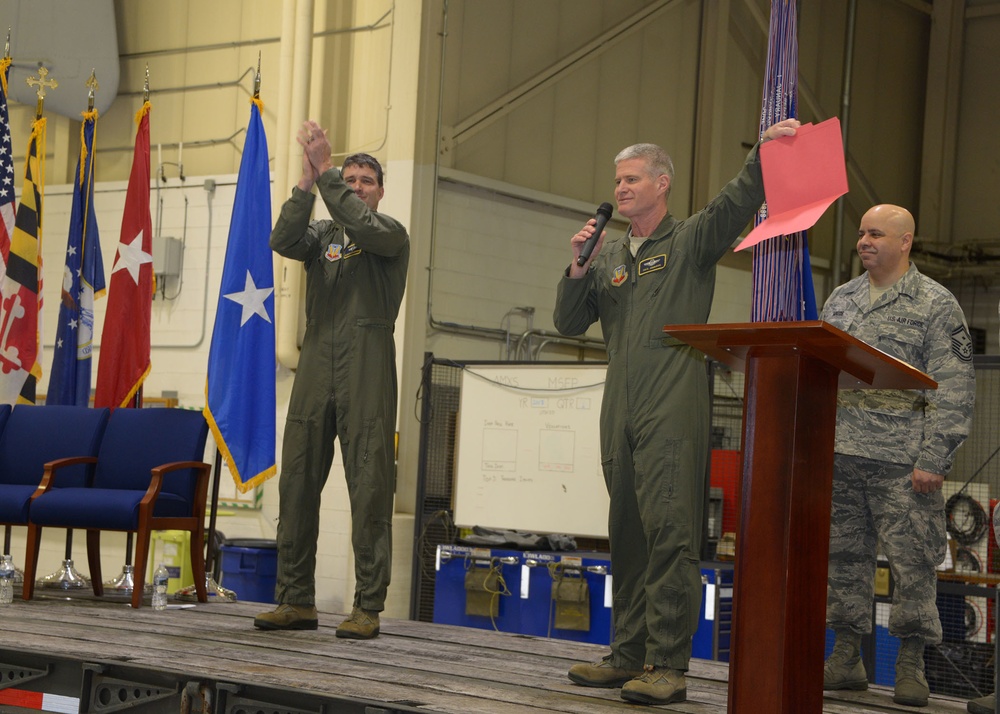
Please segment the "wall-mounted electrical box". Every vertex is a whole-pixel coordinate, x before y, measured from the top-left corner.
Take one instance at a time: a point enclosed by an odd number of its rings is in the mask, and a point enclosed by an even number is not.
[[[181,241],[173,237],[161,236],[154,236],[152,242],[153,270],[158,279],[180,278],[183,259],[183,247]]]

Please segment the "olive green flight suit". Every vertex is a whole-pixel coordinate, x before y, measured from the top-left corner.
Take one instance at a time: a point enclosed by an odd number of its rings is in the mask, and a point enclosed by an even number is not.
[[[315,605],[315,573],[321,494],[332,464],[335,437],[339,437],[351,506],[356,585],[353,605],[369,611],[382,611],[391,572],[391,526],[395,475],[394,442],[397,396],[394,326],[404,292],[410,245],[405,227],[387,215],[373,211],[345,183],[338,168],[322,173],[316,184],[333,220],[309,221],[315,195],[296,188],[284,204],[270,238],[270,247],[283,257],[303,261],[306,271],[306,329],[286,420],[279,487],[278,562],[276,596],[277,603]]]
[[[709,388],[703,354],[663,334],[664,325],[706,323],[714,294],[716,263],[727,252],[764,199],[757,146],[749,154],[743,169],[706,208],[682,222],[669,213],[632,258],[626,237],[608,241],[584,278],[572,279],[565,274],[558,287],[554,319],[556,328],[565,335],[583,334],[594,321],[599,319],[609,357],[600,424],[602,464],[610,499],[609,520],[615,633],[610,664],[633,670],[645,665],[686,671],[691,654],[691,638],[697,628],[702,587],[699,564],[709,439]]]

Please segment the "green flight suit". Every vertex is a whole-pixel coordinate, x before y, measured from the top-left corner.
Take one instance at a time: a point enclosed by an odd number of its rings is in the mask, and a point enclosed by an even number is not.
[[[395,473],[394,439],[397,397],[394,326],[404,292],[409,253],[409,238],[403,225],[387,215],[370,210],[343,180],[338,168],[323,172],[316,184],[333,220],[309,221],[315,195],[296,188],[284,204],[270,238],[270,247],[283,257],[303,261],[306,271],[306,328],[286,419],[279,486],[278,560],[276,602],[305,605],[315,604],[315,573],[321,494],[333,462],[335,437],[339,437],[351,506],[356,585],[353,605],[369,611],[382,611],[391,572],[391,529]]]
[[[554,319],[556,328],[565,335],[580,335],[599,319],[609,357],[600,424],[602,464],[610,499],[609,521],[615,633],[610,664],[633,670],[645,665],[686,671],[691,654],[691,637],[697,628],[702,587],[699,567],[709,442],[709,388],[703,354],[663,334],[663,325],[707,322],[714,293],[716,263],[726,253],[764,200],[757,146],[750,153],[742,170],[706,208],[682,222],[668,213],[634,259],[629,251],[627,237],[608,241],[584,278],[572,279],[565,274],[558,287]]]

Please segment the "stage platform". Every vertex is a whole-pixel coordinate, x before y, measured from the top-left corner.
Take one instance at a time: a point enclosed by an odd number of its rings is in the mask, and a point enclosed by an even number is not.
[[[333,634],[342,614],[321,613],[318,631],[264,632],[253,629],[252,615],[270,607],[252,603],[206,603],[158,612],[146,607],[133,611],[123,600],[79,595],[66,598],[44,592],[28,603],[19,599],[0,610],[0,713],[32,711],[255,714],[436,712],[445,714],[542,713],[604,714],[644,709],[621,701],[617,690],[590,689],[571,684],[565,673],[575,661],[598,660],[607,650],[602,646],[404,620],[382,620],[382,635],[373,641],[338,640]],[[688,674],[688,702],[647,710],[712,714],[726,711],[728,665],[695,659]],[[929,707],[917,709],[893,705],[889,689],[874,686],[867,692],[826,696],[823,712],[833,714],[918,711],[928,714],[966,712],[965,701],[933,696]]]

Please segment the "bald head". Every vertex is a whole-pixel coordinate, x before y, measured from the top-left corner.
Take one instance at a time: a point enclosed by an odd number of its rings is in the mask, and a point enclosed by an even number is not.
[[[909,268],[909,254],[912,244],[915,225],[912,215],[907,209],[889,204],[881,204],[869,209],[862,218],[858,233],[857,250],[873,284],[880,287],[892,286]]]
[[[915,223],[912,215],[906,208],[890,204],[881,204],[873,207],[864,215],[863,220],[876,221],[890,228],[899,235],[908,234],[912,237],[915,230]]]

